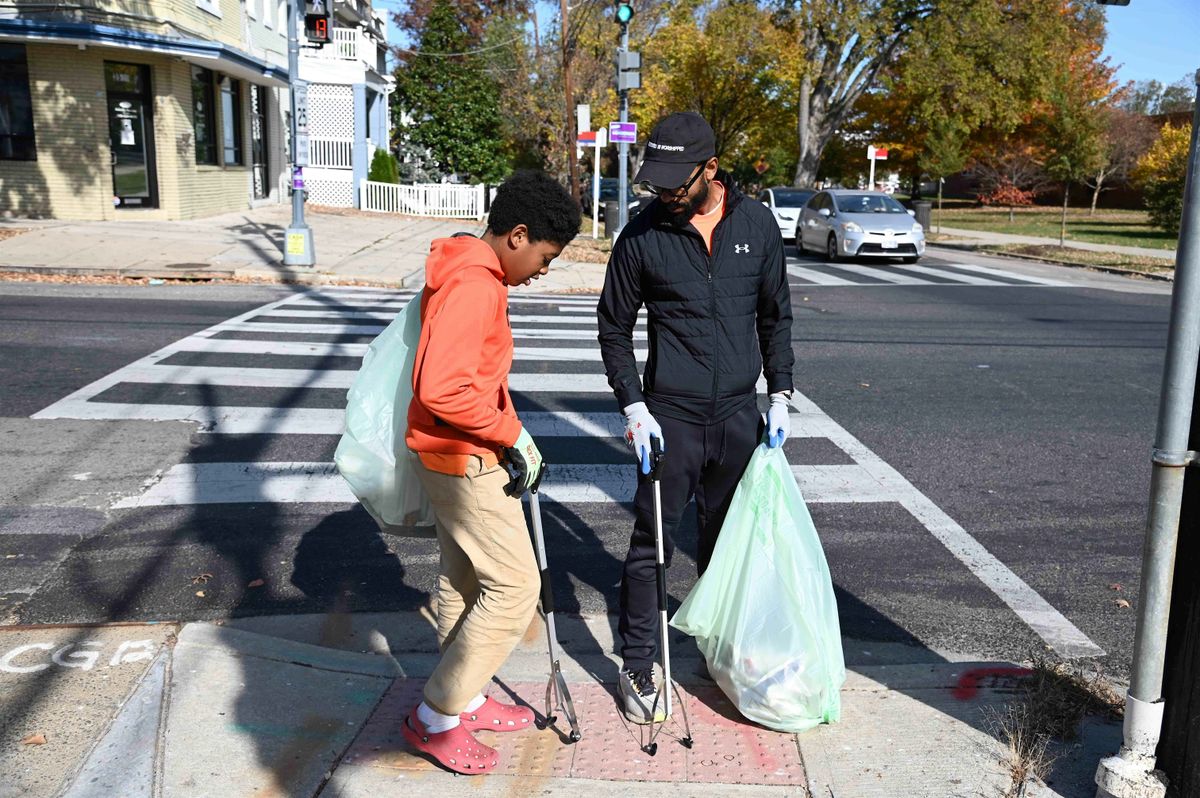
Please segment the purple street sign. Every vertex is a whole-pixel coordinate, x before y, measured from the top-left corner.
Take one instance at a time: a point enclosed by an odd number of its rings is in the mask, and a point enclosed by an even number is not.
[[[304,180],[302,167],[294,167],[292,177],[292,186],[293,190],[300,190],[304,189]]]
[[[628,143],[635,144],[637,141],[637,124],[632,122],[610,122],[609,127],[609,139],[611,143]]]

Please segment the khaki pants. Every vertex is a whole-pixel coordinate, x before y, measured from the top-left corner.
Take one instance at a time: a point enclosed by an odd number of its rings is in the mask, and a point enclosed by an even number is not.
[[[540,578],[521,502],[504,494],[503,488],[510,479],[501,465],[485,467],[481,458],[472,457],[465,476],[459,477],[433,472],[418,464],[417,473],[434,509],[441,558],[437,594],[437,632],[442,658],[423,690],[425,701],[438,712],[457,715],[485,686],[509,655],[530,624],[540,591]]]

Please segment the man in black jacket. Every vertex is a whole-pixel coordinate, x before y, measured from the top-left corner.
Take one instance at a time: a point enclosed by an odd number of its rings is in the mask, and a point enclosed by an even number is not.
[[[672,535],[689,500],[696,498],[699,533],[697,566],[701,575],[706,568],[737,484],[764,431],[756,400],[756,383],[763,374],[770,400],[767,422],[768,446],[781,446],[789,431],[788,405],[792,390],[791,306],[781,235],[771,212],[760,203],[742,196],[718,167],[713,130],[697,113],[676,113],[657,124],[647,143],[645,158],[636,178],[658,197],[622,231],[611,256],[598,309],[599,339],[608,379],[626,419],[626,438],[641,464],[636,500],[636,519],[622,578],[619,627],[623,665],[618,683],[626,714],[633,723],[660,721],[666,716],[661,705],[652,712],[657,691],[653,670],[657,649],[658,624],[652,487],[649,478],[651,437],[658,439],[666,455],[661,477],[665,558],[668,566],[674,546]],[[643,383],[638,374],[632,334],[641,306],[647,308],[649,348]]]

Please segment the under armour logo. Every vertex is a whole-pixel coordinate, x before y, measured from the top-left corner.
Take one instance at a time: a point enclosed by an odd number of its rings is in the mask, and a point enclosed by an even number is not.
[[[740,254],[748,254],[750,250],[749,244],[735,244],[735,253]]]

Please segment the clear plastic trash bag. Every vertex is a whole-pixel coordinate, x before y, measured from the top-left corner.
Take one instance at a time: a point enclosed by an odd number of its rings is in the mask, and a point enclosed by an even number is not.
[[[421,329],[420,307],[422,295],[418,293],[370,344],[347,396],[346,425],[334,457],[337,468],[365,509],[382,525],[393,526],[433,525],[434,518],[431,506],[415,472],[417,457],[405,444],[408,410],[412,398],[413,370]]]
[[[671,625],[695,637],[714,680],[745,717],[769,728],[796,733],[840,719],[840,689],[846,679],[838,615],[831,578],[817,532],[781,447],[772,449],[759,445],[737,487],[709,566],[671,621]]]

